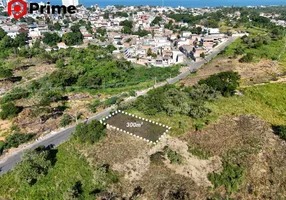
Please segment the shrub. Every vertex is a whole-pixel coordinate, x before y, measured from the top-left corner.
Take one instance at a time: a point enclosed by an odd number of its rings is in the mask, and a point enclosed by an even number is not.
[[[63,199],[69,200],[74,199],[78,199],[81,195],[83,193],[82,184],[80,181],[77,181],[72,187],[68,188],[69,189],[65,192],[63,197],[65,198]]]
[[[183,162],[183,158],[180,154],[175,151],[174,151],[167,146],[164,149],[165,154],[166,154],[168,159],[169,159],[172,164],[182,164]]]
[[[92,102],[92,103],[88,105],[88,109],[89,108],[91,112],[96,113],[97,111],[97,107],[103,103],[99,102],[101,101],[97,99],[96,100]]]
[[[0,154],[1,156],[4,150],[5,144],[5,142],[4,141],[0,141]]]
[[[88,143],[92,144],[99,141],[102,137],[104,137],[106,133],[105,128],[105,126],[98,121],[96,120],[94,120],[89,123],[90,124],[85,124],[83,123],[76,126],[76,130],[74,134],[74,138],[81,143]]]
[[[52,102],[56,102],[62,99],[62,96],[60,92],[56,91],[50,91],[43,93],[43,94],[39,103],[40,106],[47,106],[51,104]]]
[[[211,113],[211,110],[208,108],[202,105],[196,104],[192,104],[189,112],[189,116],[195,119],[203,118],[207,116],[208,116],[209,113]]]
[[[130,92],[129,90],[129,95],[135,97],[136,95],[136,91],[135,90],[131,90]]]
[[[116,97],[112,97],[104,101],[103,105],[105,106],[103,107],[108,107],[117,103],[117,100],[120,98]]]
[[[286,140],[286,126],[280,126],[278,127],[277,128],[277,133],[280,137],[281,139]]]
[[[122,101],[124,102],[120,102],[119,106],[118,104],[118,109],[121,110],[127,110],[133,108],[134,104],[134,102],[126,101]]]
[[[224,96],[234,95],[236,89],[239,85],[240,76],[237,72],[229,71],[225,71],[227,72],[223,72],[216,74],[212,75],[206,79],[200,80],[199,82],[200,86],[201,84],[205,84],[219,92]]]
[[[217,91],[205,84],[200,84],[202,85],[194,85],[193,87],[189,87],[185,88],[185,90],[188,94],[189,93],[190,98],[195,102],[200,103],[204,103],[206,101],[211,101],[215,100],[218,96],[219,93]]]
[[[239,166],[235,166],[229,163],[225,162],[223,164],[223,170],[220,174],[216,173],[212,173],[208,175],[208,178],[212,183],[215,187],[224,186],[227,192],[230,193],[235,192],[239,189],[239,185],[243,182],[244,176],[244,169]]]
[[[206,151],[200,148],[192,146],[190,146],[189,145],[188,150],[192,155],[196,156],[201,159],[205,159],[204,160],[209,158],[211,155],[212,154],[208,151]]]
[[[29,96],[29,92],[27,90],[20,88],[14,88],[12,91],[5,95],[3,97],[1,100],[1,104],[2,104],[12,101],[19,99],[26,98]]]
[[[8,118],[12,118],[15,117],[21,112],[21,108],[16,106],[11,102],[10,102],[6,104],[3,104],[1,107],[2,111],[0,113],[0,117],[3,121],[4,120]]]
[[[45,176],[48,172],[49,168],[53,165],[49,159],[49,152],[41,148],[37,148],[36,150],[28,150],[24,153],[22,157],[22,161],[16,165],[14,170],[16,179],[20,183],[26,182],[30,185],[32,185],[38,181],[36,180],[39,180],[41,176]]]
[[[244,63],[249,63],[253,61],[253,54],[251,53],[247,53],[246,55],[239,59],[239,62]]]
[[[66,114],[64,114],[60,122],[60,126],[63,127],[67,126],[68,125],[72,122],[72,119],[70,115]]]
[[[6,141],[5,148],[10,148],[14,147],[16,148],[21,144],[25,143],[31,140],[34,136],[33,134],[26,134],[16,133],[12,135],[11,135],[6,138]]]

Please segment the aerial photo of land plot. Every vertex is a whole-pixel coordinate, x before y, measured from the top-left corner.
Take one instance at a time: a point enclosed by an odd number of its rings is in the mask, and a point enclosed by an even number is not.
[[[135,135],[146,139],[150,141],[154,142],[158,141],[161,136],[169,130],[169,127],[153,122],[153,121],[135,117],[130,115],[127,113],[123,113],[119,113],[114,115],[110,118],[107,119],[107,124],[126,131]]]
[[[78,0],[30,1],[22,0],[0,0],[0,200],[286,200],[286,0]]]

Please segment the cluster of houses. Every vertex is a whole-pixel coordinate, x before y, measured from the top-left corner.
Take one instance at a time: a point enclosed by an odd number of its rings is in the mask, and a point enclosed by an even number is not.
[[[190,32],[183,32],[178,38],[178,34],[166,33],[157,34],[153,36],[150,34],[144,37],[140,37],[135,35],[126,35],[115,33],[110,33],[109,35],[110,39],[117,48],[113,53],[119,57],[123,57],[130,61],[138,64],[158,66],[169,66],[175,64],[184,63],[187,58],[191,59],[195,61],[200,58],[208,54],[216,46],[228,38],[224,34],[220,34],[219,32],[211,35],[201,35],[193,34]]]
[[[106,46],[112,44],[117,49],[112,53],[119,58],[124,58],[130,61],[138,64],[158,66],[164,67],[182,63],[188,58],[195,61],[199,58],[209,53],[212,49],[227,37],[216,28],[209,28],[202,25],[196,25],[196,27],[200,27],[204,34],[197,35],[187,31],[177,33],[164,27],[164,25],[172,21],[172,24],[180,27],[184,27],[188,28],[189,24],[182,22],[177,22],[173,19],[167,17],[164,12],[177,12],[175,8],[169,7],[151,7],[147,6],[135,7],[132,6],[128,7],[117,8],[113,6],[108,6],[104,9],[100,8],[96,5],[89,9],[79,5],[76,13],[71,16],[62,17],[61,15],[42,14],[38,13],[28,14],[24,17],[34,19],[35,23],[29,23],[20,21],[12,23],[12,17],[0,16],[0,26],[11,38],[15,38],[19,33],[24,32],[28,34],[30,45],[36,40],[43,38],[45,33],[50,32],[55,32],[61,37],[66,33],[71,31],[70,28],[74,23],[82,20],[91,23],[92,31],[88,30],[84,25],[79,28],[83,36],[83,42],[97,44],[102,46]],[[147,30],[150,34],[140,37],[134,34],[123,34],[121,31],[123,27],[120,23],[126,20],[133,22],[132,32],[143,30]],[[191,9],[194,15],[200,15],[206,12],[214,12],[216,9],[208,8],[202,9]],[[55,30],[50,28],[47,23],[47,18],[53,23],[59,22],[62,26],[60,30]],[[98,29],[106,29],[106,34],[103,41],[95,37]],[[153,21],[158,15],[161,19],[160,24],[152,25]],[[62,48],[69,48],[66,44],[62,42],[57,44],[57,49]],[[118,13],[129,13],[126,15],[118,15]],[[64,20],[68,20],[68,24],[64,24]],[[180,7],[181,11],[186,8]],[[47,47],[46,50],[52,50]]]

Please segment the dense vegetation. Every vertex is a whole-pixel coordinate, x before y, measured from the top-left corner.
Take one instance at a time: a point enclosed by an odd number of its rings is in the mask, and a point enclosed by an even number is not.
[[[86,143],[93,144],[99,141],[99,140],[105,136],[105,126],[98,121],[96,120],[94,120],[87,124],[80,124],[76,126],[76,130],[73,136],[79,143]]]
[[[170,77],[178,74],[179,66],[167,68],[159,68],[135,67],[129,62],[122,60],[117,60],[112,58],[110,47],[104,48],[91,45],[84,49],[62,49],[58,51],[46,52],[41,52],[40,48],[36,47],[32,47],[29,51],[37,49],[38,53],[32,56],[42,58],[49,63],[56,63],[57,70],[46,76],[30,82],[24,87],[15,87],[1,98],[2,109],[0,116],[3,119],[10,119],[16,116],[24,108],[16,106],[13,101],[31,97],[35,100],[33,108],[35,116],[40,116],[43,122],[52,117],[57,117],[61,116],[66,108],[65,101],[66,103],[65,93],[70,92],[87,91],[94,94],[95,93],[108,92],[111,88],[115,94],[125,90],[135,88],[148,87],[154,85],[154,78],[158,81],[162,81]],[[64,116],[61,122],[61,126],[67,126],[71,121],[68,116]],[[113,104],[113,99],[107,100],[101,104],[105,107]],[[95,105],[92,111],[96,111]],[[52,103],[59,103],[56,106]],[[116,91],[117,88],[121,90]]]
[[[193,87],[185,88],[179,88],[172,85],[168,85],[164,87],[157,88],[148,92],[147,96],[139,97],[132,105],[128,105],[124,104],[121,108],[125,107],[125,109],[134,107],[140,111],[148,115],[154,115],[160,112],[166,112],[170,116],[177,114],[188,115],[195,119],[204,117],[210,113],[210,110],[204,106],[204,103],[208,101],[212,101],[217,98],[218,95],[221,94],[225,96],[229,95],[233,95],[235,90],[238,86],[239,77],[237,73],[233,72],[222,72],[199,82],[199,84]]]
[[[28,151],[23,156],[23,162],[19,163],[17,167],[11,172],[1,177],[0,192],[0,196],[4,198],[27,199],[39,199],[43,198],[52,199],[95,199],[106,194],[106,190],[109,185],[118,181],[118,175],[110,169],[108,165],[102,165],[91,167],[87,161],[74,146],[75,144],[68,142],[55,149],[51,148],[39,148],[34,151]],[[60,179],[62,183],[58,183]]]
[[[209,174],[209,179],[213,184],[215,187],[224,186],[226,190],[228,193],[237,192],[239,188],[239,186],[242,182],[244,178],[244,169],[239,166],[234,166],[231,164],[227,163],[223,163],[223,171],[220,173],[215,173]]]
[[[39,179],[47,174],[52,165],[52,160],[54,155],[50,155],[54,152],[50,150],[47,150],[43,147],[38,147],[37,149],[33,150],[28,150],[24,153],[22,157],[22,161],[17,165],[16,165],[14,169],[16,173],[15,172],[15,177],[18,182],[22,184],[28,183],[26,184],[32,185],[36,183]]]

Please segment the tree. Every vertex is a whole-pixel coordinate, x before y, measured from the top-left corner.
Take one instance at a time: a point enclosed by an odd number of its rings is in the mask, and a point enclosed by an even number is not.
[[[25,151],[22,157],[22,161],[16,165],[14,169],[15,173],[16,180],[20,183],[26,182],[30,185],[32,185],[38,181],[42,176],[45,176],[52,165],[51,161],[49,159],[49,151],[48,151],[43,148],[38,148],[35,150],[29,150]]]
[[[7,34],[1,27],[0,30],[0,40],[2,40]]]
[[[13,47],[14,43],[13,44],[13,39],[10,37],[6,35],[7,36],[3,36],[5,37],[0,41],[0,47],[1,49],[5,49]]]
[[[10,148],[14,147],[16,148],[21,144],[25,143],[31,140],[34,136],[35,135],[30,134],[26,134],[16,133],[12,135],[9,135],[6,139],[5,148]]]
[[[98,121],[97,120],[93,120],[88,124],[83,124],[83,123],[76,126],[76,130],[73,136],[74,136],[75,139],[81,143],[88,143],[92,144],[98,142],[101,138],[105,136],[106,132],[105,130],[105,126]]]
[[[152,56],[152,52],[151,48],[148,48],[147,52],[147,56]]]
[[[70,32],[66,33],[63,35],[62,40],[65,44],[70,46],[73,45],[79,45],[83,43],[83,36],[81,32],[79,31],[77,32]]]
[[[64,68],[65,64],[65,63],[63,59],[60,59],[56,61],[56,67],[59,68]]]
[[[0,113],[0,118],[3,120],[8,119],[6,118],[11,118],[15,117],[20,113],[22,109],[21,108],[16,106],[11,102],[4,104],[1,106],[2,111]]]
[[[237,72],[229,71],[225,71],[227,72],[222,72],[217,74],[211,75],[209,78],[205,79],[199,81],[199,84],[205,84],[219,92],[224,96],[226,96],[233,95],[236,89],[239,85],[240,76]]]
[[[54,29],[58,31],[61,30],[61,26],[59,22],[56,22],[54,25]]]
[[[109,44],[106,48],[111,54],[115,49],[116,51],[116,46],[115,48],[112,44]]]
[[[286,126],[278,126],[277,129],[277,133],[281,139],[285,140],[286,142]]]
[[[62,127],[66,127],[68,125],[72,122],[72,119],[70,115],[66,114],[64,114],[60,122],[60,126]]]
[[[159,25],[162,20],[162,17],[156,16],[154,20],[151,22],[150,26]]]
[[[15,37],[14,42],[14,46],[16,47],[20,47],[26,45],[28,40],[28,34],[26,33],[20,33]]]
[[[105,36],[106,34],[106,29],[100,27],[96,29],[96,33],[100,34],[101,36]]]
[[[1,156],[3,152],[5,147],[5,142],[0,140],[0,154]]]
[[[50,46],[54,46],[58,43],[61,42],[61,37],[56,33],[52,33],[46,32],[48,33],[44,33],[44,37],[42,41],[46,44]]]
[[[48,91],[43,94],[42,95],[42,96],[39,103],[40,106],[49,106],[52,102],[56,102],[62,99],[62,96],[60,92],[51,90],[49,91]]]
[[[13,76],[13,72],[12,69],[8,69],[4,67],[0,67],[0,78],[9,78]]]

